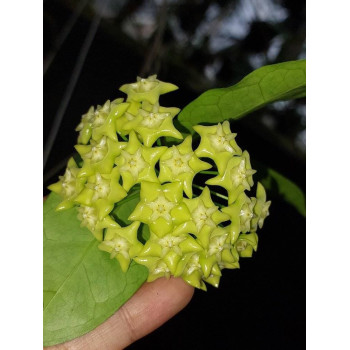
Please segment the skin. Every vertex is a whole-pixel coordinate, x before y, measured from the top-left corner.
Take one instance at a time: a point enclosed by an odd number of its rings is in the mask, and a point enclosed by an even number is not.
[[[123,349],[134,342],[155,330],[180,311],[188,304],[192,297],[195,289],[179,278],[175,278],[171,277],[170,279],[160,278],[150,283],[146,283],[112,316],[105,322],[92,331],[78,338],[72,340],[65,343],[45,348],[47,350],[118,350]]]

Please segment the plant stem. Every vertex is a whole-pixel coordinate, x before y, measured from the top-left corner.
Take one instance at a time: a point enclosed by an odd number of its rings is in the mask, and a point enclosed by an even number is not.
[[[202,171],[199,173],[203,174],[214,175],[218,175],[218,172],[216,171]]]
[[[157,146],[162,146],[162,144],[160,138],[158,138],[157,141]]]
[[[119,134],[122,139],[127,142],[128,140],[126,137],[126,136]]]
[[[210,190],[210,193],[218,197],[223,199],[228,200],[228,197],[217,192]],[[193,183],[193,187],[197,188],[201,190],[204,190],[204,187],[194,184]]]

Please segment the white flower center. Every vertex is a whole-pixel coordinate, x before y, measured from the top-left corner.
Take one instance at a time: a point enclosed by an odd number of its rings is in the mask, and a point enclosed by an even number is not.
[[[167,200],[163,195],[160,195],[155,201],[147,204],[148,206],[153,212],[151,216],[151,220],[154,221],[161,217],[168,221],[171,221],[171,217],[170,212],[175,206],[176,204]]]
[[[94,230],[98,219],[97,217],[96,210],[92,207],[84,206],[82,206],[78,208],[79,213],[79,217],[83,226],[85,226],[91,230],[93,231]]]
[[[144,160],[142,156],[141,148],[139,148],[135,154],[131,154],[123,150],[121,152],[122,157],[124,158],[125,162],[120,168],[120,171],[127,171],[131,173],[135,179],[136,179],[141,171],[146,168],[147,164]]]
[[[90,152],[85,155],[86,157],[91,159],[92,162],[97,162],[103,159],[107,153],[108,150],[106,137],[104,136],[98,143],[94,141],[92,141],[92,145],[93,145]]]
[[[196,209],[192,212],[192,217],[196,225],[198,231],[202,230],[201,229],[205,224],[211,227],[215,227],[216,225],[212,219],[211,218],[212,214],[219,208],[215,206],[209,208],[205,207],[202,201],[200,200],[198,205]]]
[[[141,109],[140,111],[139,111],[143,118],[141,125],[143,125],[149,128],[155,128],[159,126],[165,118],[169,117],[170,115],[169,113],[165,113],[149,112],[146,111]]]
[[[160,261],[155,267],[153,271],[155,275],[156,274],[166,274],[166,275],[170,273],[170,271],[167,265],[162,261]]]
[[[209,135],[209,139],[214,149],[219,152],[227,151],[228,152],[233,153],[235,152],[233,148],[230,144],[230,141],[234,139],[236,135],[236,134],[231,133],[225,134],[221,123],[219,123],[217,129],[216,133],[212,135]]]
[[[183,237],[176,237],[171,234],[167,235],[158,241],[158,243],[163,247],[162,252],[164,256],[168,251],[172,249],[176,254],[181,255],[182,255],[182,252],[178,245],[187,238]]]
[[[186,266],[185,273],[186,274],[190,275],[191,274],[195,271],[197,270],[201,270],[201,266],[199,262],[199,256],[198,254],[194,254],[190,259]]]
[[[192,169],[189,165],[189,160],[192,158],[193,152],[188,153],[183,155],[181,154],[176,146],[172,146],[172,157],[166,161],[162,161],[163,164],[169,168],[170,168],[174,176],[177,176],[182,173],[193,173]]]
[[[110,186],[109,181],[102,178],[102,176],[98,173],[96,173],[96,182],[93,188],[95,192],[94,193],[93,199],[94,201],[100,198],[106,198],[108,195],[110,190]]]
[[[156,79],[156,75],[152,75],[154,76],[151,76],[146,79],[138,77],[137,78],[137,82],[130,85],[135,92],[146,92],[150,91],[156,87],[159,84],[157,80]]]
[[[225,242],[227,237],[227,234],[223,234],[223,235],[213,237],[210,241],[210,242],[207,255],[209,256],[211,255],[220,253],[226,246]]]
[[[60,178],[62,181],[62,193],[64,197],[70,197],[75,194],[75,190],[76,180],[71,171],[68,167],[65,172],[64,176],[60,177]]]
[[[247,245],[248,245],[246,241],[238,241],[236,245],[236,248],[238,252],[240,252],[244,251],[247,247]]]

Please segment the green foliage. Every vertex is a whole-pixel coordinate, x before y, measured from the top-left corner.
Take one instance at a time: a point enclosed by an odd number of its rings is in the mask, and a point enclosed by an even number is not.
[[[43,273],[44,281],[44,345],[47,346],[63,342],[80,336],[95,328],[109,317],[134,294],[147,278],[148,272],[145,267],[132,263],[127,273],[122,272],[117,260],[111,258],[97,247],[99,243],[86,228],[81,228],[77,215],[76,207],[62,212],[56,212],[55,208],[60,201],[60,197],[52,192],[44,204],[44,252],[43,261],[44,269]]]
[[[294,207],[302,216],[306,217],[306,201],[304,192],[293,182],[273,169],[265,167],[261,163],[257,168],[259,169],[260,175],[265,174],[259,180],[264,186],[268,191],[269,195],[273,196],[277,196],[284,199],[288,203]]]
[[[205,92],[192,102],[186,106],[178,116],[178,121],[193,134],[192,126],[202,123],[208,123],[212,124],[228,120],[238,119],[270,103],[281,100],[286,100],[304,97],[306,92],[306,60],[300,60],[298,61],[292,61],[261,67],[248,75],[237,84],[227,88],[212,89]]]

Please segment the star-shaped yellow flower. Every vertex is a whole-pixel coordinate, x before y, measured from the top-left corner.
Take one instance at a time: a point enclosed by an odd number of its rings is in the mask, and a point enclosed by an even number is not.
[[[200,262],[200,252],[196,252],[194,253],[188,253],[184,255],[177,265],[177,269],[174,275],[176,277],[181,277],[186,282],[192,286],[201,289],[205,291],[207,290],[205,283],[203,281],[203,275],[202,268]]]
[[[223,174],[210,179],[206,181],[206,184],[220,186],[224,188],[228,191],[228,200],[229,204],[234,202],[240,193],[246,190],[250,190],[251,186],[254,184],[252,176],[256,171],[251,168],[250,159],[248,152],[244,150],[242,156],[236,156],[232,158],[228,161],[227,166]]]
[[[117,132],[124,136],[129,134],[134,128],[135,125],[137,124],[136,121],[138,114],[139,111],[141,107],[141,103],[139,102],[133,101],[129,101],[129,106],[124,114],[120,114],[116,119],[115,123]]]
[[[256,198],[256,203],[254,208],[254,212],[255,216],[252,221],[252,230],[255,231],[257,230],[257,227],[262,228],[265,219],[269,214],[269,208],[271,204],[271,201],[266,201],[266,194],[265,190],[263,186],[259,181],[257,185]]]
[[[198,157],[205,157],[213,159],[217,167],[220,174],[222,174],[225,169],[228,162],[233,156],[242,154],[242,151],[235,141],[236,133],[231,133],[229,121],[226,121],[212,126],[207,126],[197,125],[192,128],[201,136],[201,140],[199,145],[195,152]]]
[[[188,199],[184,198],[185,203],[189,209],[195,226],[195,233],[197,233],[201,230],[204,225],[211,227],[216,227],[220,223],[226,221],[230,219],[229,215],[222,212],[215,205],[212,200],[210,195],[210,191],[208,187],[205,187],[200,196],[192,199]]]
[[[57,211],[66,209],[70,208],[74,206],[74,200],[84,188],[84,183],[86,182],[86,178],[78,178],[77,176],[80,170],[77,165],[73,158],[70,158],[67,164],[67,167],[64,175],[59,177],[59,181],[55,183],[48,186],[48,189],[60,195],[64,200],[58,205],[56,209]]]
[[[231,235],[231,244],[233,244],[237,239],[240,233],[241,232],[245,233],[251,231],[253,227],[252,223],[255,216],[254,211],[254,207],[256,202],[256,198],[249,198],[243,191],[234,203],[222,209],[223,212],[229,215],[231,223],[229,227],[229,231]]]
[[[78,126],[77,126],[75,130],[80,132],[79,133],[78,140],[77,139],[78,144],[87,144],[89,141],[91,137],[92,133],[92,127],[93,121],[95,117],[95,111],[93,106],[91,106],[88,111],[88,112],[83,115],[81,120]]]
[[[102,107],[96,109],[95,113],[95,117],[94,121],[92,125],[92,137],[95,141],[99,141],[103,136],[107,136],[111,139],[116,142],[118,141],[117,134],[116,120],[125,113],[129,106],[129,103],[122,103],[123,99],[118,99],[110,103],[109,99]]]
[[[245,234],[241,234],[238,239],[234,246],[240,257],[251,257],[254,251],[258,250],[257,249],[258,241],[258,237],[256,233],[254,231],[253,233]]]
[[[174,230],[177,226],[180,226],[191,220],[191,216],[186,205],[182,202],[183,198],[182,185],[178,182],[161,185],[157,183],[141,181],[140,201],[129,217],[129,220],[137,220],[149,225],[151,231],[155,233],[157,236],[162,237]]]
[[[206,278],[203,278],[204,281],[210,284],[216,288],[218,289],[221,276],[222,275],[221,272],[219,265],[217,263],[213,265],[210,275]]]
[[[127,271],[130,264],[131,259],[135,257],[141,250],[143,246],[137,239],[137,233],[140,223],[141,222],[133,222],[131,225],[124,227],[107,228],[104,240],[99,244],[99,249],[100,249],[109,253],[111,258],[115,258],[119,261],[122,271],[125,272]]]
[[[203,274],[206,279],[212,274],[212,270],[215,264],[222,263],[229,264],[235,262],[235,260],[231,253],[230,235],[227,229],[217,226],[213,228],[205,224],[197,235],[197,239],[203,248],[203,252],[200,256],[199,262],[202,268]]]
[[[128,96],[127,101],[138,101],[136,102],[147,101],[151,103],[151,104],[155,104],[158,100],[160,95],[179,89],[176,85],[169,83],[163,82],[157,79],[157,75],[152,75],[145,79],[143,78],[137,77],[137,81],[135,83],[125,84],[121,86],[119,90],[127,94]]]
[[[173,181],[180,181],[183,185],[184,191],[189,198],[192,198],[192,184],[194,176],[200,171],[210,169],[211,165],[208,163],[201,161],[194,153],[192,149],[192,137],[188,136],[180,145],[169,148],[160,158],[160,170],[159,179],[161,183]]]
[[[144,181],[155,182],[159,183],[159,181],[155,171],[155,165],[162,154],[166,151],[167,147],[156,147],[152,148],[144,146],[140,143],[134,131],[132,131],[129,136],[129,140],[125,148],[121,151],[121,155],[116,158],[115,162],[118,166],[123,180],[123,188],[127,191],[135,184]]]
[[[78,218],[81,222],[81,226],[86,228],[90,230],[94,235],[97,240],[101,241],[103,234],[103,229],[110,227],[110,228],[119,227],[119,226],[110,216],[106,216],[101,220],[99,220],[98,215],[98,211],[95,205],[87,206],[81,205],[78,209]]]
[[[78,152],[84,161],[83,165],[78,174],[78,177],[87,177],[92,175],[98,172],[102,174],[109,174],[112,170],[114,163],[115,158],[121,153],[121,150],[127,145],[123,142],[116,142],[104,135],[99,141],[91,140],[91,145],[76,145],[75,147]]]
[[[147,267],[149,271],[149,276],[148,274],[147,282],[151,282],[159,278],[164,277],[168,279],[169,279],[172,273],[169,267],[166,262],[162,258],[149,256],[138,256],[133,259],[138,263]]]
[[[144,248],[142,250],[139,254],[139,257],[158,257],[162,258],[167,265],[172,274],[174,275],[176,271],[178,262],[185,253],[194,252],[202,250],[202,248],[192,236],[188,234],[182,234],[176,235],[172,232],[160,238],[155,234],[151,232],[150,238],[145,244]]]
[[[113,210],[115,203],[119,202],[122,199],[127,196],[127,192],[124,189],[119,183],[120,175],[119,170],[116,166],[110,174],[103,174],[97,173],[89,177],[82,192],[75,198],[75,202],[88,206],[95,204],[98,212],[98,217],[100,221]]]

